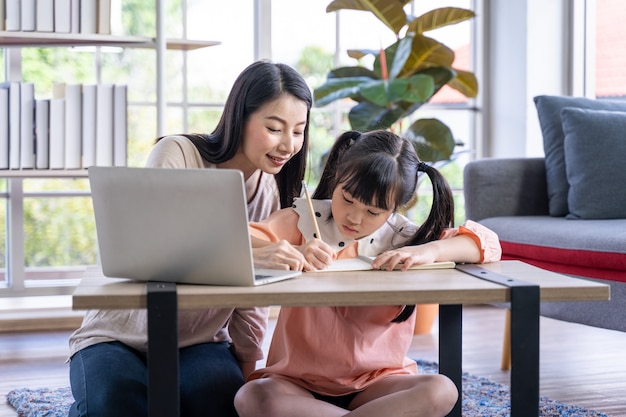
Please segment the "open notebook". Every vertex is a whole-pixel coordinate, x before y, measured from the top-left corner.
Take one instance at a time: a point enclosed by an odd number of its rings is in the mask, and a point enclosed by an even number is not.
[[[325,269],[316,272],[335,271],[339,272],[344,271],[373,270],[371,263],[375,257],[360,256],[353,258],[335,260],[330,266]],[[419,264],[411,266],[409,270],[445,269],[450,269],[455,267],[455,262],[439,262],[424,264]],[[400,264],[393,269],[400,270],[402,265]]]

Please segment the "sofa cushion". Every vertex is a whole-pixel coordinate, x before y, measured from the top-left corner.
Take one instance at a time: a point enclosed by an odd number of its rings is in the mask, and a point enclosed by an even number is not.
[[[626,156],[626,113],[602,110],[594,110],[565,107],[561,114],[564,136],[564,149],[566,173],[569,186],[568,197],[568,217],[579,219],[603,219],[626,218],[626,194],[623,189],[626,182],[626,172],[623,161]]]
[[[626,282],[626,219],[598,220],[570,220],[565,217],[546,216],[511,216],[493,217],[480,220],[480,223],[497,233],[502,247],[502,259],[516,259],[556,272],[594,278]]]
[[[603,110],[626,111],[626,102],[614,100],[597,100],[581,97],[539,95],[534,98],[542,133],[546,167],[546,176],[549,204],[549,214],[553,216],[564,216],[568,214],[568,204],[567,200],[569,187],[566,174],[564,148],[564,136],[561,117],[561,110],[566,107],[570,107]]]

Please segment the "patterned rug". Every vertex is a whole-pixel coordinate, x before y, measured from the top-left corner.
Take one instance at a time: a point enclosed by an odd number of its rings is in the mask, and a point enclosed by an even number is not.
[[[489,380],[485,378],[463,373],[463,387],[462,416],[467,417],[508,417],[510,413],[509,387]],[[72,395],[69,387],[55,389],[33,389],[23,388],[10,391],[7,395],[7,400],[17,411],[19,417],[67,417],[70,406],[73,401]],[[574,417],[610,417],[605,414],[572,405],[560,403],[545,397],[540,397],[540,417],[557,417],[561,416]],[[417,362],[421,373],[438,373],[438,367],[436,363],[418,360]]]

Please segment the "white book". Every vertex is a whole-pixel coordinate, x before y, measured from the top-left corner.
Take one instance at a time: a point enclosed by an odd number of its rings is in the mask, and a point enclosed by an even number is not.
[[[9,168],[14,169],[19,169],[20,165],[20,111],[21,103],[20,98],[21,82],[10,82],[9,93]]]
[[[50,101],[49,124],[49,169],[63,169],[65,164],[64,165],[65,116],[65,100],[62,98],[52,98]]]
[[[80,84],[66,84],[64,93],[65,101],[65,158],[64,160],[66,169],[80,169],[82,156],[82,106],[81,99],[82,91]]]
[[[126,166],[127,162],[127,85],[115,85],[114,90],[113,128],[113,165],[118,166]]]
[[[71,25],[71,5],[70,0],[54,0],[54,24],[55,32],[60,33],[70,33]]]
[[[97,5],[98,0],[80,0],[80,33],[86,34],[90,34],[97,33],[98,21],[98,3]]]
[[[106,83],[97,85],[96,133],[96,165],[103,166],[109,166],[113,165],[113,84]]]
[[[5,30],[10,31],[21,31],[21,14],[20,1],[16,0],[5,0],[5,7],[4,11],[5,15]]]
[[[80,0],[70,0],[70,33],[80,33]]]
[[[35,165],[35,169],[49,169],[49,135],[50,99],[38,99],[35,103]]]
[[[350,271],[369,270],[373,270],[371,263],[376,257],[358,256],[357,257],[344,259],[339,259],[334,261],[325,269],[315,271],[318,272],[333,271],[338,272]],[[449,261],[444,262],[437,262],[425,264],[419,264],[413,265],[408,269],[412,270],[435,269],[450,269],[455,267],[455,262]],[[402,268],[402,264],[398,264],[393,270],[399,270]]]
[[[97,32],[100,34],[111,34],[111,0],[98,0],[98,25]]]
[[[35,113],[34,84],[31,82],[24,82],[21,84],[20,99],[20,166],[21,169],[33,169],[35,164],[35,146],[34,127]]]
[[[36,30],[39,32],[54,32],[54,0],[36,0]]]
[[[87,168],[90,166],[95,165],[96,161],[96,85],[94,84],[82,85],[82,167]]]
[[[36,27],[36,0],[21,0],[21,31],[35,31]]]
[[[9,169],[9,93],[8,84],[0,85],[0,169]]]

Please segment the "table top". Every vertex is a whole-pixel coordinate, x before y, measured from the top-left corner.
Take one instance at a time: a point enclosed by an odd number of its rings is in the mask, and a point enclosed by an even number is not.
[[[327,272],[305,273],[301,276],[284,281],[252,287],[218,286],[177,284],[178,307],[182,309],[217,307],[239,307],[279,305],[288,306],[370,305],[419,304],[473,304],[510,302],[510,291],[508,287],[477,278],[455,269],[440,269],[436,270]],[[540,269],[518,261],[502,261],[495,263],[480,265],[483,269],[519,280],[539,285],[541,301],[606,301],[610,298],[609,286],[596,282],[574,278]],[[73,294],[73,310],[146,308],[146,283],[127,279],[104,277],[100,268],[95,266],[87,268],[83,278]]]

